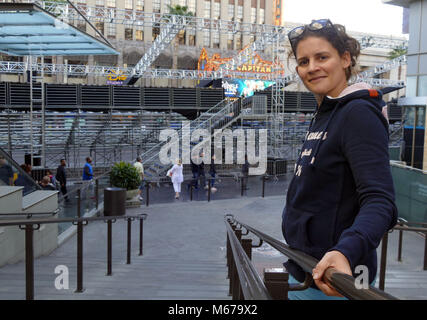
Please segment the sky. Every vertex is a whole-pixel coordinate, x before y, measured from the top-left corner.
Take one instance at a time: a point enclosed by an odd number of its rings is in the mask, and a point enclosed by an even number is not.
[[[284,21],[305,24],[310,23],[312,19],[319,19],[328,18],[334,23],[338,23],[344,25],[348,31],[354,31],[386,35],[402,36],[402,18],[403,8],[398,6],[385,4],[380,0],[284,0],[283,11]]]

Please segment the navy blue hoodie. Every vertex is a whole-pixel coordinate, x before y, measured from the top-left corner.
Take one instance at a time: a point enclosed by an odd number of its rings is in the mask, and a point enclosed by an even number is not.
[[[396,224],[397,216],[393,184],[389,162],[388,143],[388,123],[381,111],[384,104],[381,91],[363,89],[338,98],[325,97],[312,121],[295,168],[295,174],[289,186],[282,221],[282,229],[286,242],[292,247],[300,250],[320,260],[326,252],[336,250],[345,255],[349,262],[354,275],[355,267],[359,265],[368,266],[370,283],[375,279],[377,268],[377,259],[376,250],[385,232]],[[300,282],[304,281],[304,271],[290,259],[285,264],[290,273]]]

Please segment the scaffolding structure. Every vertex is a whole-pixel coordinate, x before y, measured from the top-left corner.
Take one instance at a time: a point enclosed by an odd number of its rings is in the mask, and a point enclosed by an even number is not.
[[[164,143],[158,143],[160,130],[168,128],[177,128],[179,134],[186,130],[180,124],[186,119],[179,114],[142,111],[128,113],[111,109],[106,112],[86,112],[79,110],[69,113],[50,112],[45,110],[43,78],[41,84],[33,83],[33,73],[43,74],[92,75],[108,75],[112,73],[127,75],[129,84],[135,83],[138,78],[158,78],[206,80],[230,77],[237,78],[248,78],[275,81],[271,93],[272,108],[270,113],[260,114],[241,113],[242,100],[232,101],[226,99],[189,123],[189,132],[201,128],[209,130],[231,128],[237,124],[243,128],[245,124],[252,128],[265,126],[269,131],[268,143],[269,149],[269,157],[291,160],[296,159],[299,146],[307,129],[311,114],[294,114],[285,112],[285,88],[298,80],[295,74],[285,75],[277,66],[285,64],[286,42],[287,27],[246,23],[194,17],[187,17],[113,8],[91,7],[84,4],[71,5],[57,2],[37,1],[39,5],[66,22],[79,20],[93,22],[104,21],[108,23],[122,24],[125,22],[132,25],[148,27],[158,27],[161,31],[149,50],[133,68],[123,68],[100,66],[48,64],[34,62],[30,56],[27,63],[11,62],[0,62],[0,73],[21,73],[30,72],[30,113],[5,110],[0,117],[0,131],[8,133],[7,139],[0,140],[0,145],[8,145],[10,153],[30,150],[31,155],[40,152],[44,167],[55,167],[62,157],[67,158],[69,163],[76,168],[80,167],[84,158],[89,155],[93,157],[97,166],[108,166],[126,153],[129,161],[142,154],[144,163],[148,165],[147,171],[156,180],[164,175],[165,167],[158,164],[157,157]],[[212,72],[192,70],[172,70],[150,69],[151,64],[172,41],[181,29],[196,31],[205,31],[236,34],[255,35],[257,40],[230,60],[226,67]],[[275,67],[271,74],[241,73],[234,71],[234,67],[247,61],[248,53],[252,51],[270,51]],[[354,82],[365,81],[376,87],[390,86],[403,87],[405,82],[372,78],[407,62],[404,56],[364,72],[350,80]],[[364,37],[358,38],[364,48],[368,47],[391,48],[406,45],[406,40],[378,36]],[[33,111],[33,104],[41,105],[41,111]],[[255,109],[252,103],[250,109]]]

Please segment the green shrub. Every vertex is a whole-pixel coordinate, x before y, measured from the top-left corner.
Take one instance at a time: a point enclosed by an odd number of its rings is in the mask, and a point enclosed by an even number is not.
[[[133,190],[138,188],[141,182],[141,178],[136,168],[131,164],[121,161],[122,162],[115,163],[111,170],[110,177],[111,182],[112,186],[121,188],[125,188],[127,190]]]

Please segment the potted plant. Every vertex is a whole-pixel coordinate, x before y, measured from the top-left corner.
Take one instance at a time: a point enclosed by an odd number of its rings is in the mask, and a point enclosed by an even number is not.
[[[110,180],[113,187],[125,188],[127,190],[126,195],[127,200],[134,198],[138,193],[138,189],[141,182],[141,178],[136,168],[131,164],[121,161],[122,162],[115,163],[112,168],[110,174]]]

